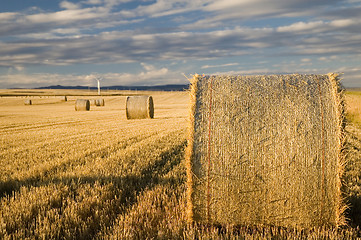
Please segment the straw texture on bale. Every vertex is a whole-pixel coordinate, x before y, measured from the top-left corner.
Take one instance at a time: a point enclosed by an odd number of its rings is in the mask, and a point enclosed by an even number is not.
[[[90,109],[90,101],[85,99],[77,99],[75,103],[75,110],[78,111],[89,111]]]
[[[344,135],[343,98],[337,74],[319,75],[295,75],[245,76],[194,76],[191,88],[190,120],[186,155],[187,177],[187,217],[189,222],[197,222],[205,224],[236,225],[271,225],[289,227],[337,226],[344,223],[343,213],[344,207],[340,191],[340,176],[342,172]]]
[[[152,96],[128,96],[126,99],[126,115],[127,119],[136,119],[153,118],[154,116],[154,107],[153,100]]]
[[[88,100],[90,101],[90,105],[92,106],[96,106],[96,101],[97,100],[93,99]]]
[[[32,100],[30,99],[25,99],[24,102],[25,105],[32,105]]]
[[[105,106],[105,102],[104,99],[96,99],[96,106]]]

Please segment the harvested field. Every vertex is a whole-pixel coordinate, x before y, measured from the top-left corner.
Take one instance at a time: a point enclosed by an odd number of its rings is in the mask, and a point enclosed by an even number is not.
[[[143,119],[127,121],[125,111],[125,98],[129,93],[119,96],[102,96],[106,102],[104,107],[92,109],[86,112],[74,111],[75,100],[86,96],[73,95],[69,92],[57,92],[58,95],[68,95],[68,101],[59,101],[59,97],[35,96],[36,104],[30,107],[24,105],[24,98],[12,96],[0,97],[0,239],[197,239],[268,239],[272,238],[315,239],[325,238],[334,239],[346,239],[355,238],[358,234],[356,227],[360,225],[360,209],[361,170],[360,151],[361,129],[356,125],[347,129],[352,133],[348,147],[353,152],[349,155],[349,163],[345,167],[345,196],[351,204],[347,214],[351,228],[339,229],[306,229],[302,230],[271,227],[243,226],[237,229],[227,226],[223,228],[200,226],[191,226],[187,224],[185,211],[186,173],[184,153],[186,145],[186,132],[188,113],[188,92],[151,92],[157,107],[154,119]]]

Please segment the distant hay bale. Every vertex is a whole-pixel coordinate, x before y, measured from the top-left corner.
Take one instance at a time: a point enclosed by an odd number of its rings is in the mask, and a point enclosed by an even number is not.
[[[67,101],[67,96],[61,96],[60,99],[61,97],[61,101]]]
[[[104,99],[96,99],[96,104],[95,102],[96,106],[105,106],[105,102]]]
[[[85,99],[77,99],[75,103],[75,110],[78,111],[89,111],[90,109],[90,101]]]
[[[32,105],[32,100],[30,99],[25,99],[24,102],[25,105]]]
[[[88,100],[90,101],[90,105],[92,106],[96,106],[96,101],[97,100],[93,99]]]
[[[153,100],[152,96],[128,96],[126,99],[126,115],[127,119],[134,119],[153,118],[154,116],[154,107]]]
[[[343,223],[343,205],[340,191],[343,155],[342,155],[344,124],[342,95],[337,74],[321,75],[295,75],[245,76],[194,76],[191,88],[191,109],[188,142],[186,153],[187,181],[187,219],[191,222],[195,221],[203,224],[238,225],[271,225],[289,227],[337,226]]]

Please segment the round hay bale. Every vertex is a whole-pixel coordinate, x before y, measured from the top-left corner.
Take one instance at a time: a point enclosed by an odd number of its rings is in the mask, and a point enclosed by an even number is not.
[[[25,105],[32,105],[32,100],[30,99],[25,99],[24,102]]]
[[[96,101],[97,100],[93,99],[88,100],[90,101],[90,105],[92,106],[96,106]]]
[[[90,101],[85,99],[77,99],[75,103],[75,110],[78,111],[89,111],[90,109]]]
[[[67,101],[67,96],[61,96],[60,99],[61,97],[61,101]]]
[[[105,106],[105,102],[104,99],[96,99],[96,106]]]
[[[191,222],[220,225],[266,225],[309,228],[324,226],[337,226],[343,223],[344,219],[342,212],[345,208],[341,196],[341,176],[344,156],[342,151],[344,142],[344,108],[339,80],[337,74],[321,75],[295,75],[245,76],[194,76],[191,88],[190,121],[186,154],[187,182],[187,219]]]
[[[126,99],[126,115],[127,119],[136,119],[153,118],[154,116],[154,107],[153,100],[152,96],[128,96]]]

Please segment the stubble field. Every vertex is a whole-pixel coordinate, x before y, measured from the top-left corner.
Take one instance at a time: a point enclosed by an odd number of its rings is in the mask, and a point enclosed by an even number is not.
[[[61,101],[58,96],[53,96],[48,92],[42,92],[31,97],[34,105],[24,106],[24,97],[14,96],[20,94],[10,93],[3,90],[0,101],[0,239],[162,239],[257,238],[279,237],[284,238],[356,238],[359,233],[361,206],[361,116],[361,94],[352,91],[346,95],[349,124],[347,128],[347,162],[343,179],[343,190],[345,198],[350,207],[347,213],[349,226],[338,229],[323,229],[303,230],[245,226],[236,229],[230,227],[223,229],[187,225],[185,214],[185,173],[184,154],[188,113],[188,92],[118,92],[101,97],[105,99],[105,107],[91,106],[90,111],[74,111],[74,103],[77,98],[98,98],[94,96],[68,96],[68,102]],[[125,114],[125,99],[127,94],[151,94],[154,100],[155,110],[155,119],[127,120]],[[68,94],[88,95],[81,91],[71,92],[65,90],[56,94]],[[24,92],[19,95],[30,94]]]

